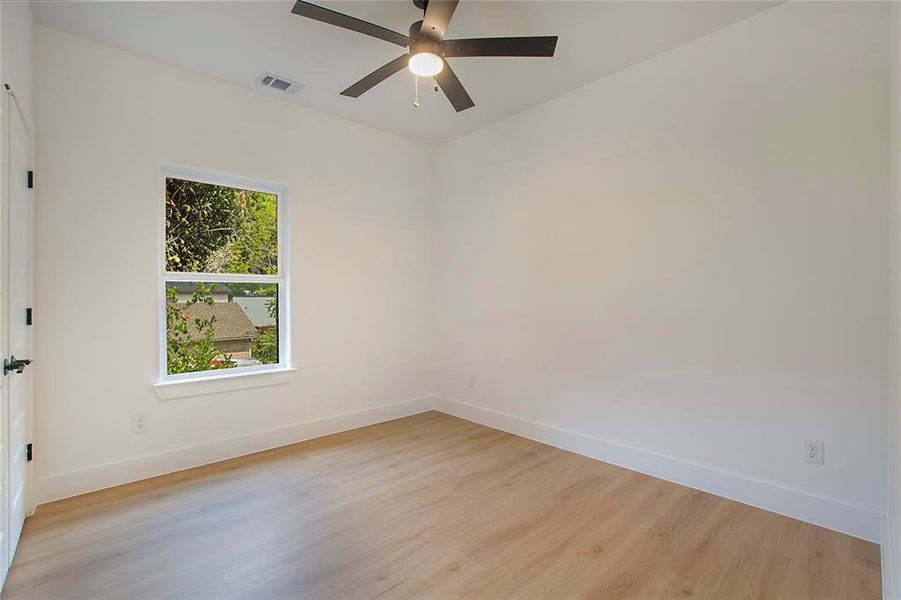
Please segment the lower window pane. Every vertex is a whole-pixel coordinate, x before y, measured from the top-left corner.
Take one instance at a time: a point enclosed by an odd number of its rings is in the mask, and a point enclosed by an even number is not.
[[[170,375],[224,369],[242,368],[279,363],[278,347],[278,283],[208,282],[169,281],[166,285],[166,372]]]

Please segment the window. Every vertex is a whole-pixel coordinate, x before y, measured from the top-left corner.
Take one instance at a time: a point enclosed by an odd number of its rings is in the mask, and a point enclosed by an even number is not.
[[[287,281],[285,273],[283,219],[286,188],[278,184],[167,166],[163,171],[164,197],[163,251],[160,281],[160,381],[216,377],[220,375],[268,371],[287,367]]]

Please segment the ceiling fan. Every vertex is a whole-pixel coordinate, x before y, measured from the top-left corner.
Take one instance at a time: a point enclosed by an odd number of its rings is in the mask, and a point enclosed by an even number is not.
[[[445,39],[445,32],[459,0],[413,0],[414,5],[424,13],[423,19],[412,24],[407,35],[301,0],[297,0],[292,10],[294,14],[361,33],[407,48],[408,52],[382,66],[341,92],[342,95],[356,98],[386,79],[407,67],[417,76],[434,78],[456,111],[460,112],[474,106],[473,101],[445,59],[451,57],[518,57],[553,57],[558,36]]]

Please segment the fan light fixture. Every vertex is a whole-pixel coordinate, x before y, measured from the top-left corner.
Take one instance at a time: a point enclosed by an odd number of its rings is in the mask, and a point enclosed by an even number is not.
[[[412,55],[409,60],[408,69],[417,76],[428,77],[435,76],[443,70],[444,66],[444,62],[442,58],[430,52],[421,52]]]

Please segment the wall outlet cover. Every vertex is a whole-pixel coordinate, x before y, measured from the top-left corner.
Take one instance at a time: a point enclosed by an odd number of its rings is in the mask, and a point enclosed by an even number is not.
[[[132,430],[134,434],[142,433],[146,432],[148,428],[148,421],[146,413],[141,413],[133,415],[132,420]]]
[[[824,465],[824,442],[820,440],[805,440],[804,451],[804,460],[809,463],[820,465]]]

